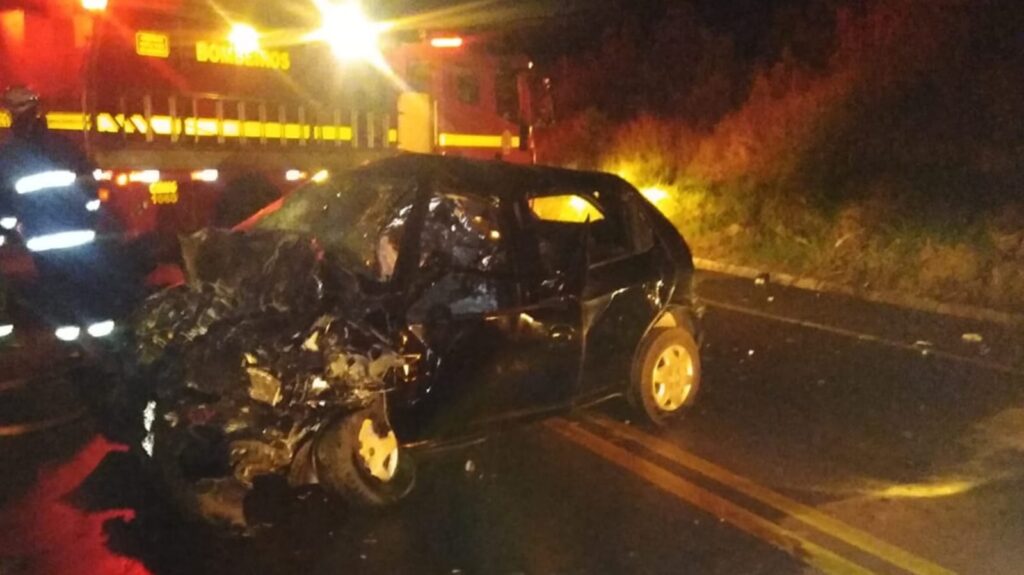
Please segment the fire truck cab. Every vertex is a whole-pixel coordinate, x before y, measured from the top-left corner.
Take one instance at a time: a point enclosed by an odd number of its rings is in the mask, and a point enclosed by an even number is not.
[[[270,5],[229,0],[215,4],[196,0],[14,0],[0,3],[0,76],[6,85],[23,84],[41,93],[49,128],[77,138],[95,163],[104,209],[130,234],[188,232],[210,224],[230,225],[307,179],[329,177],[331,172],[402,150],[532,162],[528,76],[531,63],[523,56],[494,53],[483,36],[458,35],[449,30],[393,30],[364,18],[356,4],[308,0]],[[380,52],[352,58],[338,52],[361,31],[330,29],[357,24],[372,26]],[[11,120],[0,114],[0,139]]]

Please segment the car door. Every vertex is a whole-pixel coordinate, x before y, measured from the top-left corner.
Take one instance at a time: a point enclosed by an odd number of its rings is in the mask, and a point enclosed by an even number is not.
[[[649,228],[637,219],[641,217],[626,191],[611,184],[602,187],[554,188],[531,198],[530,204],[534,217],[541,221],[542,243],[551,241],[560,233],[558,225],[584,226],[587,237],[587,257],[586,276],[581,297],[581,322],[584,345],[581,377],[576,397],[577,402],[585,402],[623,389],[629,380],[633,356],[639,342],[661,307],[659,286],[664,271],[658,267],[652,251],[654,242]],[[551,261],[548,266],[563,267],[568,264]],[[545,254],[542,248],[542,260],[552,260],[552,255]]]
[[[579,299],[559,289],[540,299],[530,299],[523,287],[519,231],[512,208],[493,196],[455,191],[438,191],[429,200],[418,243],[418,267],[408,285],[407,322],[418,332],[433,354],[436,370],[415,409],[414,428],[405,430],[408,436],[436,439],[458,437],[492,423],[531,416],[567,406],[579,373],[581,354]]]

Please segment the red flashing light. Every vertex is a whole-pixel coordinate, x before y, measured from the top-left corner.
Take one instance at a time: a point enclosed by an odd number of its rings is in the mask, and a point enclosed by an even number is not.
[[[108,0],[82,0],[81,3],[82,7],[87,11],[92,12],[100,12],[105,11],[108,5]]]
[[[438,37],[432,38],[430,42],[432,47],[437,48],[460,48],[463,44],[463,38],[456,36],[454,37]]]

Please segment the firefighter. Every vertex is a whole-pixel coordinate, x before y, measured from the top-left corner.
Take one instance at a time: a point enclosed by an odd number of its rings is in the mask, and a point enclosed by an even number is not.
[[[92,175],[94,167],[83,152],[72,142],[50,131],[42,114],[38,96],[27,88],[18,86],[7,89],[0,100],[11,116],[11,129],[7,138],[0,146],[0,217],[7,217],[9,223],[17,222],[20,233],[30,247],[41,244],[45,247],[53,242],[31,240],[59,233],[82,232],[79,237],[84,238],[96,228],[97,188]]]
[[[1,100],[11,117],[10,134],[0,146],[0,216],[16,224],[13,230],[31,254],[36,273],[30,281],[18,281],[17,295],[19,302],[57,326],[74,326],[84,333],[92,324],[100,324],[122,314],[134,291],[133,278],[124,262],[124,247],[103,240],[98,234],[98,211],[100,207],[92,164],[75,143],[49,130],[37,95],[25,87],[13,87],[4,92]],[[66,329],[63,334],[75,333]]]

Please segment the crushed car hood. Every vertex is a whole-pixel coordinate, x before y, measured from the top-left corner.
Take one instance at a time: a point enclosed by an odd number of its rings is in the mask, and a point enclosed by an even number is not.
[[[187,282],[148,298],[135,321],[138,373],[158,399],[161,425],[182,430],[204,427],[203,436],[226,446],[223,472],[231,470],[234,476],[248,483],[256,472],[281,471],[298,443],[333,416],[367,407],[387,389],[390,375],[401,371],[403,361],[388,336],[367,320],[371,301],[338,294],[348,288],[325,282],[325,259],[318,243],[310,236],[269,230],[240,232],[205,230],[182,240]]]

